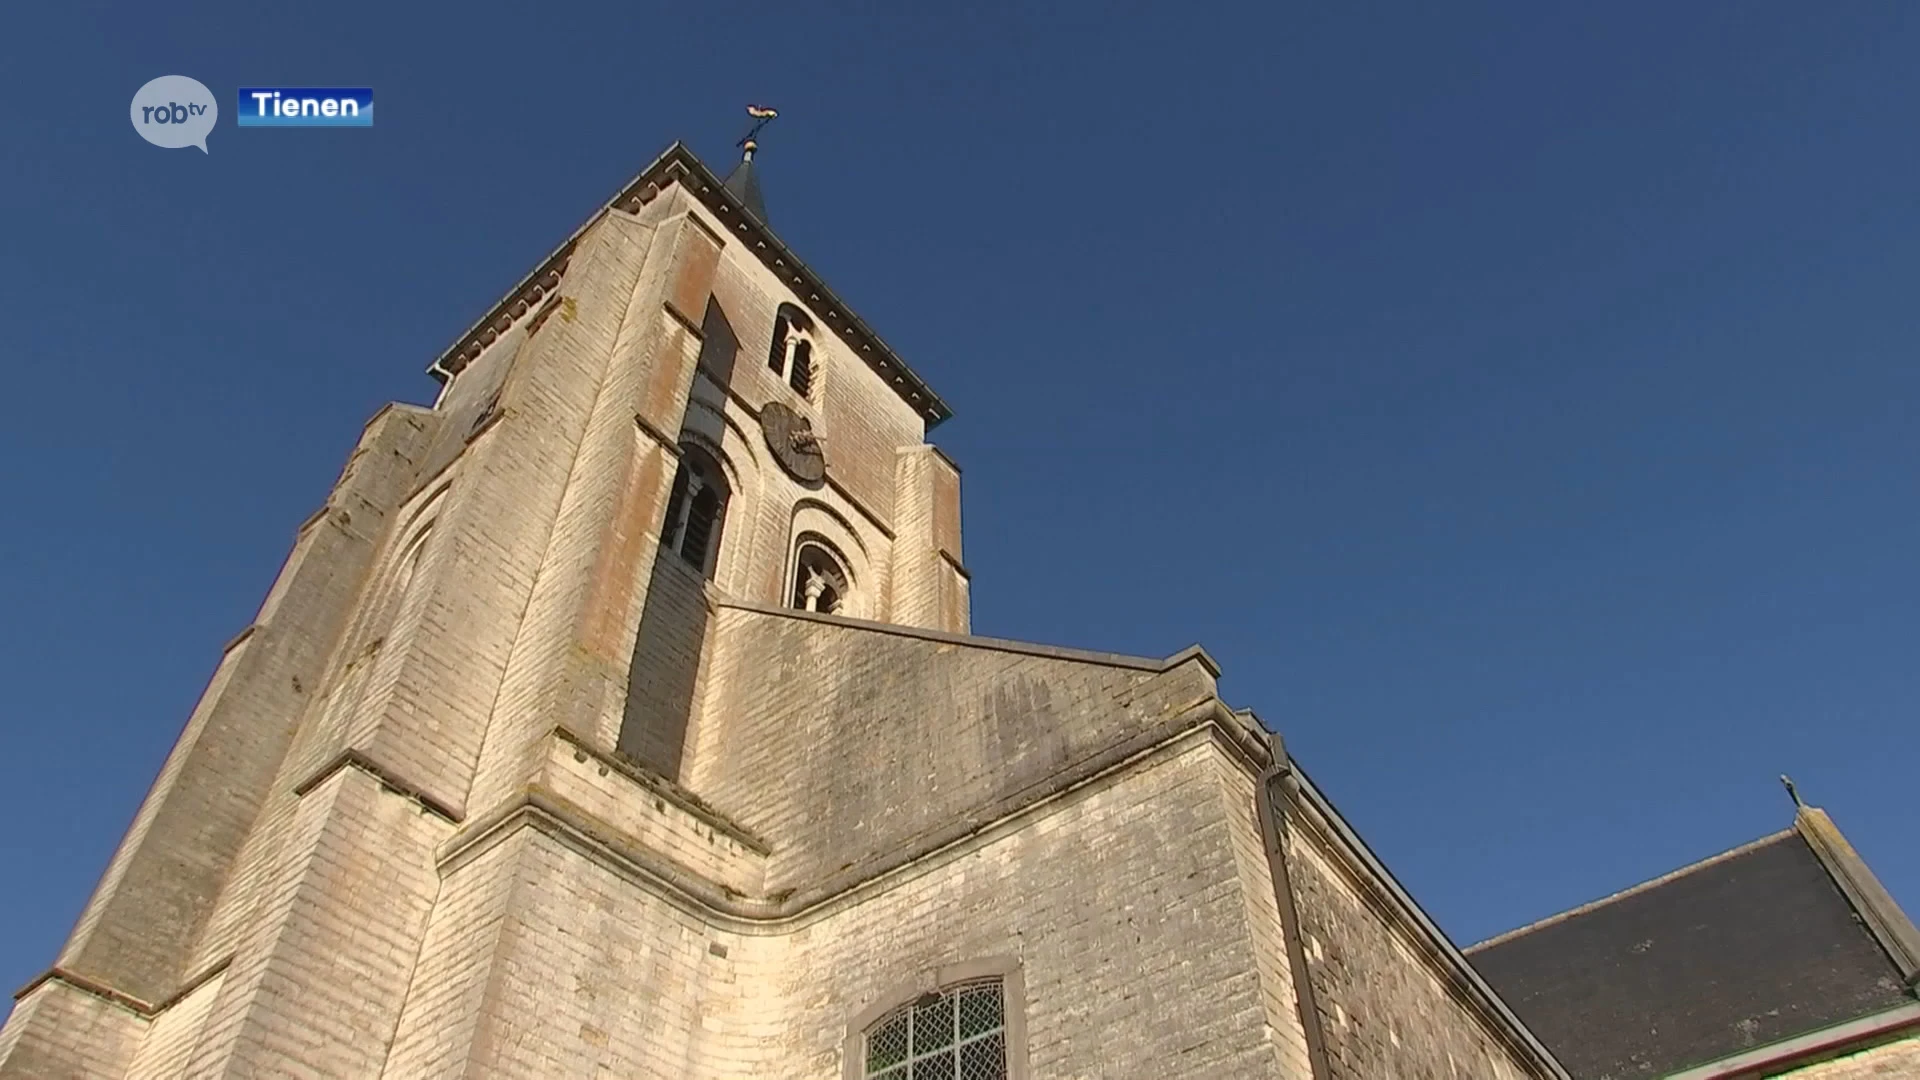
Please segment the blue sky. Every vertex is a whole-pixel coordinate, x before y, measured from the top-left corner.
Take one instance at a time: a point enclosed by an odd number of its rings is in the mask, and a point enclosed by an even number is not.
[[[672,138],[726,168],[749,101],[779,106],[761,161],[773,225],[956,408],[934,438],[961,463],[978,632],[1155,656],[1201,641],[1225,666],[1225,696],[1262,714],[1411,890],[1463,945],[1786,826],[1782,771],[1831,812],[1909,911],[1920,911],[1914,784],[1920,692],[1919,200],[1913,103],[1920,98],[1920,8],[1905,4],[1045,5],[908,16],[887,5],[462,4],[459,16],[380,5],[186,4],[135,12],[120,5],[30,5],[11,14],[0,85],[10,106],[0,177],[0,286],[13,314],[0,354],[11,404],[1,430],[0,705],[0,983],[17,986],[50,962],[228,639],[248,623],[301,521],[321,502],[365,419],[387,400],[430,401],[426,364]],[[229,111],[236,87],[267,84],[374,87],[380,122],[370,130],[238,130]],[[223,105],[207,154],[146,146],[127,124],[127,101],[148,78],[177,72],[208,83]]]

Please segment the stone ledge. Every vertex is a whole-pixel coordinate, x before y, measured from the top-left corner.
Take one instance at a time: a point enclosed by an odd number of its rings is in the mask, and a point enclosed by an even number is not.
[[[646,768],[621,754],[605,752],[594,746],[584,737],[564,727],[557,727],[550,733],[553,737],[572,746],[576,753],[595,760],[710,827],[726,835],[756,854],[763,856],[771,855],[773,849],[769,842],[728,818],[673,781]]]
[[[760,897],[743,895],[711,881],[637,842],[605,821],[538,785],[529,785],[515,797],[478,818],[441,848],[437,859],[445,877],[472,858],[524,826],[536,828],[596,862],[646,887],[681,910],[739,933],[758,935],[781,933],[824,917],[892,887],[902,877],[938,867],[1023,826],[1028,819],[1056,803],[1204,738],[1224,747],[1240,766],[1256,773],[1263,765],[1264,748],[1217,699],[1210,698],[1135,736],[1112,744],[1048,779],[969,814],[946,829],[916,837],[890,854],[830,876],[809,888],[784,890]]]
[[[232,958],[230,954],[184,981],[177,990],[157,1003],[150,1003],[105,984],[56,965],[30,981],[14,993],[13,1000],[19,1002],[46,983],[57,982],[129,1010],[144,1019],[150,1019],[165,1011],[229,968]]]
[[[937,550],[939,557],[964,580],[971,582],[971,573],[954,555],[943,548]]]
[[[220,650],[223,659],[258,632],[263,629],[264,624],[256,622],[249,625],[225,643]]]
[[[362,750],[351,747],[341,751],[306,778],[295,784],[292,794],[303,796],[329,779],[340,770],[351,767],[366,773],[380,783],[383,788],[414,801],[427,811],[451,823],[458,824],[465,816],[428,795],[418,786],[400,776],[393,770],[375,761]]]
[[[1150,658],[962,634],[891,623],[804,611],[722,596],[717,602],[717,606],[773,616],[981,649],[1037,656],[1052,659],[1163,674],[1189,661],[1199,661],[1212,678],[1220,676],[1221,668],[1204,648],[1196,644],[1163,659]]]

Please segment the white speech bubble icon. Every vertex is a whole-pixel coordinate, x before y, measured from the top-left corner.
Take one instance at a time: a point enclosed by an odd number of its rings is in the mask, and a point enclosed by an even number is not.
[[[190,77],[170,75],[153,79],[140,88],[132,98],[131,117],[134,128],[148,143],[165,148],[181,148],[193,146],[207,152],[206,137],[214,127],[218,116],[217,103],[212,93],[205,85]]]

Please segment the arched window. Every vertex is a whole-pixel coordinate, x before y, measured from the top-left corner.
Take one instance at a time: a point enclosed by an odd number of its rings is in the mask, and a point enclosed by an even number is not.
[[[887,1014],[865,1032],[861,1076],[866,1080],[918,1080],[925,1077],[959,1080],[1006,1080],[1008,1073],[1008,1028],[1002,979],[992,978],[960,983],[926,995]]]
[[[768,368],[785,379],[794,390],[804,397],[810,394],[813,380],[812,339],[813,321],[793,304],[781,304],[777,310],[768,359]]]
[[[796,546],[795,566],[791,604],[794,609],[832,614],[839,613],[850,593],[851,582],[843,561],[835,551],[820,538],[803,536]]]
[[[720,466],[709,453],[697,446],[683,444],[680,464],[674,479],[662,532],[662,546],[678,553],[684,561],[705,576],[710,576],[717,561],[715,557],[730,493]]]
[[[768,361],[769,369],[781,376],[785,375],[788,352],[788,344],[792,329],[790,313],[793,309],[791,305],[781,304],[777,312],[774,324]]]

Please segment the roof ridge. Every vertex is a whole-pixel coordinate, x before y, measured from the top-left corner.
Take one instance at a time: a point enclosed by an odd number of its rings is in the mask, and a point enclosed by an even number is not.
[[[1557,924],[1615,902],[1642,893],[1679,878],[1799,834],[1795,828],[1789,827],[1739,846],[1699,860],[1627,888],[1497,935],[1464,948],[1462,952],[1469,955],[1504,943],[1532,932]]]

